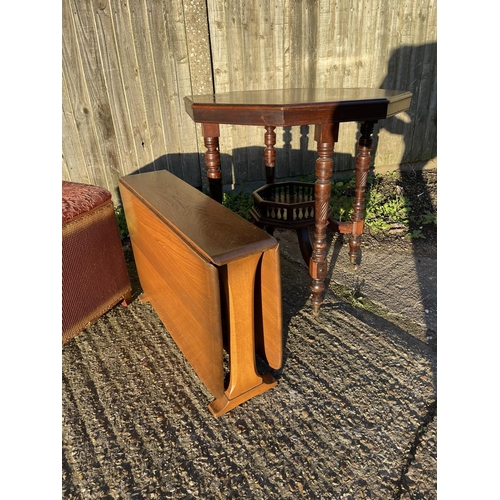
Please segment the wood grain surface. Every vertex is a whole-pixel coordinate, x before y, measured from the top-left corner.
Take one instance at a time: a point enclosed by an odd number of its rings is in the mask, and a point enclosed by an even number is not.
[[[150,302],[174,340],[207,388],[216,399],[209,407],[214,416],[219,416],[247,400],[275,386],[276,382],[270,374],[261,375],[256,369],[256,352],[273,368],[280,369],[283,358],[281,287],[278,244],[273,237],[237,215],[167,171],[160,171],[123,177],[120,181],[120,188],[139,277],[143,291],[141,301]],[[224,342],[229,355],[229,378],[226,385],[224,378],[223,352]]]
[[[166,225],[183,238],[194,249],[215,265],[222,265],[231,260],[253,253],[260,253],[276,245],[276,240],[267,233],[221,205],[167,171],[159,171],[137,175],[127,176],[121,180],[121,185],[133,191],[136,196],[149,206],[162,221]]]

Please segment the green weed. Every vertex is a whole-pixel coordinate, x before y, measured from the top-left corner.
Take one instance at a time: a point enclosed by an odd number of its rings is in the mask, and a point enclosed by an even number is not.
[[[122,206],[121,205],[115,208],[115,213],[117,221],[120,237],[123,240],[128,237],[129,233],[126,221],[124,210]]]
[[[422,229],[425,224],[437,224],[437,213],[429,211],[420,216],[412,214],[412,206],[410,200],[404,195],[404,191],[397,185],[398,171],[383,174],[368,175],[365,198],[365,224],[374,232],[383,232],[395,227],[403,230],[407,237],[415,239],[425,237]],[[332,218],[338,221],[348,221],[352,217],[355,188],[355,181],[354,177],[332,183],[330,204],[332,208]],[[241,192],[236,194],[224,192],[222,204],[246,219],[251,220],[249,212],[253,202],[251,194]],[[301,179],[302,182],[314,182],[314,176],[308,176]]]
[[[227,208],[236,213],[242,217],[248,220],[252,220],[250,214],[250,210],[253,205],[253,199],[252,195],[247,193],[241,192],[237,193],[229,192],[224,192],[223,197],[222,204]]]
[[[422,225],[430,224],[434,224],[437,225],[437,213],[428,211],[423,215],[422,215],[418,222]]]
[[[365,225],[373,232],[385,232],[392,228],[396,228],[409,239],[425,238],[424,226],[433,224],[437,226],[437,212],[429,210],[422,215],[412,211],[412,204],[399,182],[399,170],[383,174],[372,174],[368,175],[365,197]],[[352,215],[355,190],[355,178],[353,177],[338,181],[332,181],[330,202],[332,209],[332,218],[338,221],[349,221]],[[253,204],[253,199],[251,194],[243,192],[236,193],[230,192],[223,192],[223,205],[244,218],[251,221],[250,210]],[[313,183],[316,178],[310,175],[304,177],[299,181]]]

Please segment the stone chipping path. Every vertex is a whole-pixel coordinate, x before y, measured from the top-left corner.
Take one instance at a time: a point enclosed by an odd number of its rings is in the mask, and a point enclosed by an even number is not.
[[[116,307],[63,348],[63,428],[62,498],[67,499],[319,499],[359,500],[370,499],[432,500],[437,498],[436,450],[437,402],[437,368],[435,344],[428,337],[436,336],[435,270],[429,260],[424,266],[410,254],[393,255],[391,259],[364,251],[361,269],[354,274],[347,264],[347,247],[336,248],[335,266],[319,317],[313,317],[309,301],[307,269],[299,254],[294,233],[276,232],[281,245],[284,324],[286,343],[284,368],[273,374],[279,379],[278,386],[215,420],[206,407],[213,399],[176,346],[151,306],[135,300],[128,308]],[[384,317],[341,301],[334,293],[336,282],[350,288],[362,287],[363,294],[392,313]],[[391,319],[394,315],[408,320],[413,328],[406,328]],[[392,268],[389,281],[384,266]]]

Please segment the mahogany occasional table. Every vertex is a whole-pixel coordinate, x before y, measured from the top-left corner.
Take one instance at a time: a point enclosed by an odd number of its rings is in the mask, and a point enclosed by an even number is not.
[[[311,287],[313,311],[317,314],[322,303],[327,271],[327,256],[326,228],[351,235],[349,255],[351,263],[355,264],[364,225],[365,191],[370,161],[373,129],[377,121],[392,116],[409,108],[412,94],[410,92],[378,89],[350,88],[308,88],[229,92],[184,97],[187,112],[195,122],[201,123],[206,150],[205,157],[211,197],[222,203],[222,177],[220,167],[219,139],[220,133],[219,124],[261,126],[265,127],[264,142],[266,146],[264,153],[267,185],[274,183],[276,127],[308,125],[314,124],[318,156],[315,169],[316,181],[314,185],[314,232],[309,261],[309,273],[312,279]],[[340,122],[357,122],[361,123],[355,172],[356,178],[355,197],[353,205],[353,214],[350,222],[339,222],[328,219],[332,175],[334,143],[338,141],[338,131]]]

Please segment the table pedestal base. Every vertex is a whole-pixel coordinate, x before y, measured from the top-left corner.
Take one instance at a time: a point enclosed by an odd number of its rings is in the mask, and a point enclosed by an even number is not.
[[[247,401],[255,396],[259,395],[276,386],[277,382],[270,373],[267,373],[259,377],[258,384],[254,387],[243,393],[238,395],[232,399],[228,396],[227,392],[221,397],[212,402],[208,407],[211,413],[216,417],[220,416],[243,403],[243,402]]]

